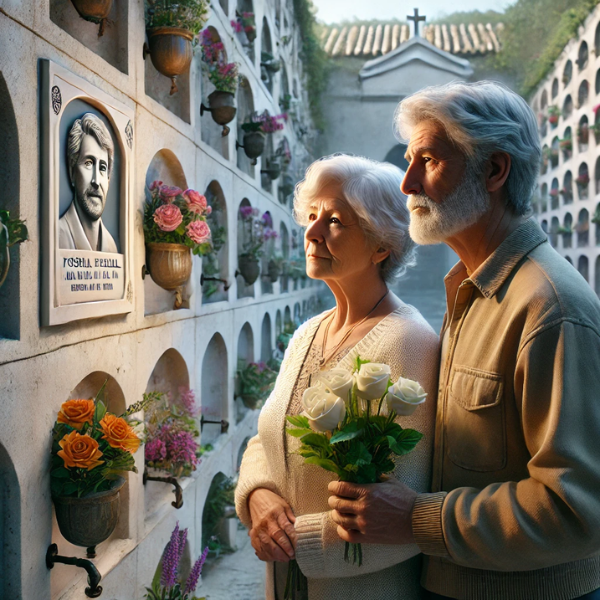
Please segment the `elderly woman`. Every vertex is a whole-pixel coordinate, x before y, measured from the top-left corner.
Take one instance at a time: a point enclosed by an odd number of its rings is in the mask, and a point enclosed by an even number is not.
[[[420,430],[425,436],[412,453],[400,459],[394,475],[418,491],[429,490],[439,346],[438,337],[415,308],[403,303],[387,286],[414,262],[414,246],[408,234],[409,215],[400,188],[402,173],[396,167],[364,158],[337,155],[314,162],[297,188],[294,203],[296,221],[306,227],[305,244],[308,277],[325,281],[335,296],[336,308],[311,319],[297,330],[285,355],[275,387],[260,415],[257,435],[250,440],[242,462],[236,494],[237,515],[250,530],[251,541],[258,557],[267,562],[266,598],[282,600],[289,560],[295,558],[308,581],[307,597],[311,600],[360,599],[408,600],[420,597],[418,547],[363,544],[363,565],[344,563],[344,542],[339,538],[328,504],[328,484],[336,475],[305,462],[296,452],[300,442],[285,433],[286,416],[302,413],[302,394],[319,372],[337,367],[350,369],[353,355],[390,365],[393,380],[401,375],[420,382],[428,393],[428,401],[411,416],[402,418],[402,425]]]

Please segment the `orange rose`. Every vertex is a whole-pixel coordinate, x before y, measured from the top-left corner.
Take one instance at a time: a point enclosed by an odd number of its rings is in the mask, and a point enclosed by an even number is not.
[[[104,461],[98,460],[103,454],[99,449],[99,443],[88,435],[81,435],[77,431],[73,431],[65,435],[59,444],[62,449],[57,453],[63,460],[66,468],[84,468],[90,470],[103,463]]]
[[[67,401],[62,404],[61,409],[58,414],[57,421],[60,423],[65,423],[80,431],[84,423],[92,424],[95,407],[93,400],[79,399],[73,399]]]
[[[111,414],[106,414],[106,416],[99,422],[104,434],[101,439],[106,439],[111,447],[124,450],[134,454],[140,445],[140,440],[129,425],[124,419]]]

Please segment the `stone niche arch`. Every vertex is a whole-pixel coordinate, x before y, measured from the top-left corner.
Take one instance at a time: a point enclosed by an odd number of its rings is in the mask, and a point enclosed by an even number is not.
[[[551,188],[549,193],[551,200],[551,204],[550,209],[554,209],[558,208],[559,204],[559,183],[556,177],[551,181]]]
[[[19,141],[17,122],[10,94],[2,73],[0,71],[0,137],[3,141],[0,145],[0,187],[2,191],[0,202],[0,210],[9,210],[11,218],[20,217],[20,174]],[[7,277],[0,289],[0,338],[20,339],[20,263],[21,245],[17,244],[10,249],[10,266]],[[31,234],[36,229],[32,224],[28,223]]]
[[[263,63],[265,63],[275,58],[273,51],[273,47],[270,27],[266,15],[262,20],[261,43],[261,79],[271,94],[273,94],[274,73],[266,68]]]
[[[563,160],[565,161],[571,158],[573,153],[573,147],[572,130],[569,125],[565,130],[563,135],[563,139],[559,143],[562,150],[563,156]]]
[[[226,508],[222,500],[223,494],[223,490],[231,485],[231,479],[222,472],[217,472],[212,480],[206,498],[203,505],[202,518],[202,542],[201,547],[205,548],[212,536],[216,537],[222,546],[229,549],[235,545],[235,538],[237,527],[237,519],[226,518],[225,512]]]
[[[541,223],[541,227],[545,234],[546,233],[548,236],[548,221],[545,219],[543,219]]]
[[[596,206],[594,217],[595,223],[595,244],[596,246],[600,246],[600,201]]]
[[[156,153],[152,159],[146,172],[145,183],[145,198],[150,199],[150,186],[155,181],[162,181],[168,185],[176,186],[184,190],[188,188],[187,180],[182,165],[173,151],[163,148]],[[163,313],[173,310],[174,302],[174,292],[165,290],[159,287],[147,273],[144,279],[144,315]],[[183,287],[183,301],[182,308],[187,308],[191,306],[193,286],[192,287],[193,273],[190,279]]]
[[[299,302],[294,303],[294,324],[298,327],[301,323],[301,306]]]
[[[568,119],[571,115],[573,111],[573,102],[572,97],[569,93],[565,99],[563,104],[562,111],[562,116],[564,120]]]
[[[595,291],[599,298],[600,298],[600,255],[596,258],[595,265]]]
[[[580,200],[584,200],[588,198],[589,192],[589,172],[587,164],[588,163],[582,162],[579,167],[578,172],[577,185],[579,197]]]
[[[275,333],[276,339],[283,332],[283,328],[282,315],[281,310],[278,309],[276,312],[275,325]]]
[[[228,385],[229,377],[227,348],[224,340],[220,333],[215,333],[209,342],[202,361],[201,384],[201,407],[203,416],[207,419],[213,421],[227,420],[229,415],[228,404]],[[204,423],[201,435],[202,444],[211,443],[221,435],[221,424]]]
[[[12,461],[4,447],[0,442],[0,567],[2,575],[0,579],[0,598],[13,599],[21,598],[21,530],[20,526],[21,520],[21,493],[19,481]]]
[[[559,92],[559,85],[558,78],[554,78],[551,89],[551,95],[552,99],[556,98]]]
[[[229,1],[227,0],[219,0],[219,4],[225,15],[227,17],[229,13]]]
[[[540,167],[540,174],[543,175],[547,173],[550,155],[550,149],[547,144],[544,144],[542,148],[542,157]],[[386,161],[384,162],[389,162],[386,156]]]
[[[559,163],[560,143],[558,136],[555,136],[552,140],[550,154],[550,163],[551,169],[557,168]]]
[[[594,42],[594,47],[595,51],[594,53],[596,57],[600,56],[600,22],[599,22],[596,27],[595,31]]]
[[[558,244],[558,235],[560,224],[559,220],[557,216],[553,216],[550,225],[549,240],[552,246],[556,248]]]
[[[245,248],[244,244],[245,236],[249,236],[249,229],[252,225],[246,222],[242,218],[241,208],[251,208],[252,206],[250,202],[247,198],[244,198],[239,205],[237,213],[237,245],[238,263]],[[239,271],[236,271],[237,293],[237,298],[250,297],[254,297],[254,283],[248,285]]]
[[[541,96],[540,105],[542,111],[547,107],[548,103],[548,94],[546,89],[544,89]]]
[[[292,326],[293,324],[291,311],[289,306],[286,306],[284,310],[284,329],[285,327],[286,326]]]
[[[223,126],[219,125],[214,121],[209,113],[205,112],[201,119],[201,137],[202,141],[208,144],[226,159],[229,159],[229,140],[228,136],[223,136]],[[208,71],[205,66],[201,61],[202,67],[198,69],[201,80],[202,102],[207,108],[209,105],[208,96],[216,89],[210,81],[208,75]],[[224,44],[219,31],[213,26],[208,26],[207,29],[211,36],[212,42]],[[223,61],[227,63],[227,51],[223,44],[223,49],[220,54]]]
[[[573,65],[571,60],[568,60],[566,63],[563,71],[562,80],[564,87],[568,86],[572,78],[573,72]]]
[[[573,219],[571,213],[566,213],[564,218],[563,225],[564,229],[563,238],[563,248],[572,248],[572,229]]]
[[[119,416],[126,410],[126,400],[122,388],[114,377],[108,373],[101,371],[95,371],[90,373],[77,383],[64,400],[73,399],[94,399],[104,385],[104,389],[100,397],[106,404],[109,411]],[[140,475],[125,473],[126,482],[120,493],[120,512],[117,527],[109,539],[99,545],[97,551],[100,558],[108,545],[113,541],[130,538],[130,513],[129,509],[130,499],[130,482]],[[63,569],[54,568],[51,572],[51,597],[56,598],[73,583],[74,571],[69,568]],[[53,506],[52,511],[52,542],[58,544],[61,555],[68,556],[83,556],[81,547],[73,545],[63,538],[58,527]],[[143,446],[137,451],[143,454]]]
[[[578,216],[577,231],[577,247],[587,247],[589,244],[589,214],[588,210],[584,208],[580,211]]]
[[[589,123],[587,115],[584,115],[580,118],[577,130],[577,136],[578,148],[579,152],[584,152],[588,149],[589,141]]]
[[[578,56],[577,60],[578,70],[581,71],[587,67],[589,59],[589,50],[587,42],[585,40],[581,42],[578,52]]]
[[[255,60],[255,49],[254,51],[255,41],[250,42],[245,32],[243,31],[237,34],[251,62],[254,64]],[[236,16],[240,16],[245,12],[255,14],[252,0],[237,0],[236,9]]]
[[[543,183],[541,187],[541,212],[543,212],[547,211],[548,207],[548,185],[547,183]]]
[[[582,255],[578,258],[577,269],[587,282],[589,283],[589,260],[587,256]]]
[[[289,265],[290,259],[290,241],[288,229],[284,222],[281,222],[279,232],[281,253],[284,260],[284,265]],[[284,269],[284,271],[280,280],[281,281],[280,292],[289,292],[289,267]]]
[[[237,98],[237,142],[243,146],[244,133],[242,126],[245,119],[250,117],[254,110],[254,100],[251,86],[247,78],[242,75],[240,77]],[[244,149],[240,147],[237,151],[236,159],[238,168],[254,179],[255,169],[251,159],[246,156]]]
[[[237,370],[241,370],[250,363],[255,362],[254,353],[254,334],[250,323],[246,322],[241,329],[238,336],[236,358],[237,359],[236,366]],[[236,423],[239,423],[250,409],[246,407],[239,395],[240,391],[240,381],[236,376]]]
[[[262,323],[261,330],[261,349],[260,360],[264,362],[269,361],[272,357],[273,352],[272,341],[272,335],[271,318],[268,312],[264,316]]]
[[[269,237],[269,239],[265,239],[262,250],[263,250],[263,254],[260,260],[261,264],[261,275],[260,279],[261,285],[261,294],[273,294],[273,282],[269,279],[268,268],[269,261],[275,257],[277,241],[275,237]],[[270,211],[265,211],[262,218],[267,225],[264,231],[271,236],[271,232],[276,233],[274,229],[272,216]]]
[[[213,246],[215,251],[209,255],[205,255],[202,259],[204,277],[212,277],[229,280],[229,233],[227,229],[228,220],[226,200],[221,186],[217,180],[213,180],[208,186],[204,194],[208,203],[212,208],[212,212],[207,219],[213,235]],[[202,288],[203,298],[203,303],[210,303],[228,300],[228,291],[224,291],[225,283],[216,281],[205,281]]]
[[[570,170],[565,173],[563,181],[563,187],[560,192],[563,197],[563,204],[566,205],[573,203],[573,178]]]
[[[587,103],[589,96],[589,84],[587,80],[583,80],[580,84],[578,90],[578,101],[577,108],[581,108]]]

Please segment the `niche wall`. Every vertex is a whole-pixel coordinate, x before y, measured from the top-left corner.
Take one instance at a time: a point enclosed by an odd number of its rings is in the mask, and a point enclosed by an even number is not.
[[[241,126],[247,116],[249,118],[254,110],[254,103],[252,90],[247,78],[241,75],[240,78],[237,96],[237,143],[243,145],[244,136],[244,132]],[[237,148],[237,167],[254,179],[254,167],[251,160],[247,157],[243,148]]]
[[[262,323],[261,330],[261,349],[260,360],[264,362],[269,361],[272,357],[273,352],[272,345],[272,335],[271,318],[269,313],[265,313]]]
[[[0,579],[0,598],[13,599],[21,598],[21,544],[20,525],[21,519],[20,486],[13,464],[3,445],[0,443],[0,571],[2,575]]]
[[[241,329],[238,337],[237,350],[237,361],[236,368],[239,370],[248,364],[254,361],[254,336],[250,323],[246,322]],[[236,419],[236,423],[240,422],[249,409],[244,404],[241,398],[236,397]],[[239,381],[236,377],[236,396],[239,392]]]
[[[229,377],[227,349],[223,338],[219,333],[215,333],[209,343],[202,361],[201,406],[202,414],[205,419],[217,421],[229,418],[228,409],[228,383]],[[220,424],[204,423],[201,434],[201,441],[203,445],[214,442],[221,434]]]

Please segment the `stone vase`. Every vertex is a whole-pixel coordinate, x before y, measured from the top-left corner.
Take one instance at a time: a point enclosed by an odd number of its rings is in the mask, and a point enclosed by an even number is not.
[[[113,533],[118,521],[120,506],[120,491],[125,483],[124,477],[118,477],[110,490],[91,494],[80,498],[74,497],[53,497],[57,522],[61,533],[66,540],[75,545],[90,548],[106,540]]]
[[[8,244],[9,238],[8,230],[4,224],[0,222],[0,287],[3,284],[7,276],[10,264],[10,257]]]
[[[154,282],[162,288],[169,291],[176,290],[182,286],[189,280],[192,269],[192,264],[191,249],[187,246],[183,244],[165,243],[150,243],[146,245],[147,251],[147,268]]]
[[[79,15],[86,20],[100,25],[99,26],[98,38],[104,34],[105,22],[112,9],[113,0],[71,0]]]
[[[247,255],[240,255],[238,261],[238,269],[245,281],[247,285],[252,285],[257,279],[260,273],[260,268],[258,259],[256,257]]]
[[[265,171],[271,180],[275,180],[279,178],[281,174],[282,168],[281,164],[279,161],[272,159],[267,160],[267,167]]]
[[[268,276],[271,283],[275,283],[278,279],[281,273],[280,265],[274,260],[270,260],[268,263]]]
[[[170,78],[172,83],[170,91],[170,95],[174,94],[177,90],[176,80],[178,76],[188,71],[192,60],[193,53],[192,46],[193,34],[186,29],[171,27],[158,27],[147,30],[150,56],[153,64],[157,71]]]
[[[253,131],[249,132],[244,132],[243,145],[244,151],[248,158],[255,159],[259,157],[264,151],[266,140],[266,134],[260,131]]]
[[[234,119],[237,111],[235,104],[235,97],[233,93],[215,90],[208,96],[209,106],[209,110],[214,121],[219,125],[223,126],[222,137],[228,136],[230,129],[226,125]],[[201,117],[206,107],[201,104]]]
[[[252,410],[256,409],[260,400],[261,399],[257,396],[252,394],[242,394],[241,397],[243,402],[246,407]]]

